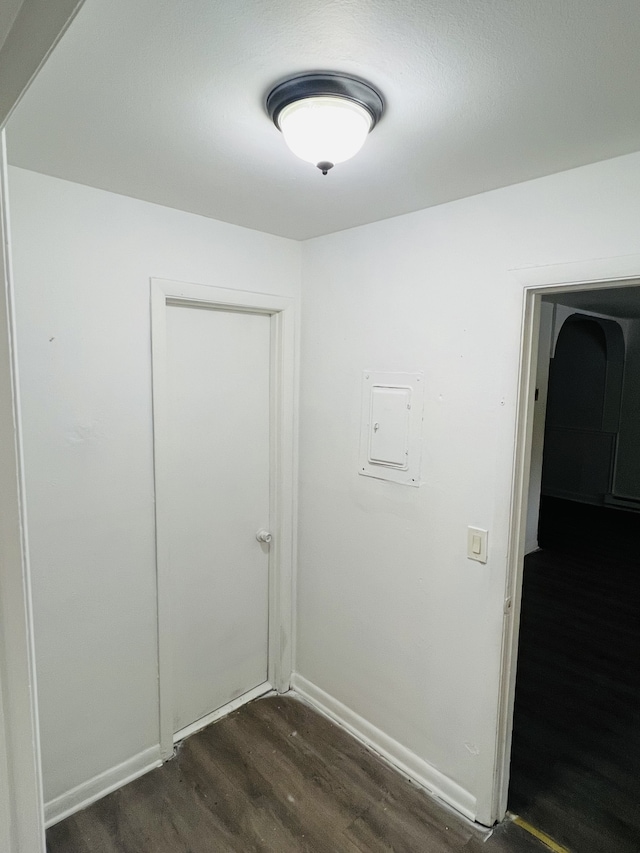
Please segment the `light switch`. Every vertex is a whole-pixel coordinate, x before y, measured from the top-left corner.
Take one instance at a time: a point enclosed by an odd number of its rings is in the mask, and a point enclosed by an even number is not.
[[[467,555],[469,559],[475,560],[483,563],[487,563],[487,547],[488,531],[484,529],[468,526],[467,547]]]

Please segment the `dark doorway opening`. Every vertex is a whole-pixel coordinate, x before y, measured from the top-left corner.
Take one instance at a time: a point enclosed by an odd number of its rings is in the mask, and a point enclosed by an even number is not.
[[[640,451],[640,420],[635,421],[640,395],[640,363],[635,336],[640,329],[640,296],[638,288],[624,288],[630,296],[623,311],[620,289],[615,295],[617,315],[605,310],[607,291],[572,294],[571,304],[554,306],[555,318],[561,320],[551,337],[538,536],[538,548],[525,557],[508,807],[575,853],[637,853],[640,849],[640,563],[636,543],[640,528],[640,478],[635,475],[636,456]],[[601,317],[569,311],[578,306],[594,312],[600,307]]]

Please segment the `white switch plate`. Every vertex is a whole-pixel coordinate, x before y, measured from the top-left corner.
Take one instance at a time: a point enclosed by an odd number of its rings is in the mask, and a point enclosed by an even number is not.
[[[467,538],[467,554],[468,558],[483,563],[487,563],[487,549],[488,531],[480,528],[469,526]]]

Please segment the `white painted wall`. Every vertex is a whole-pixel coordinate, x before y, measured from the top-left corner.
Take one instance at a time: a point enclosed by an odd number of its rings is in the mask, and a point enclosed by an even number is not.
[[[12,842],[12,835],[11,794],[9,782],[9,768],[7,742],[3,707],[4,701],[0,686],[0,849],[10,851]]]
[[[15,339],[15,293],[12,269],[12,253],[6,151],[6,130],[0,125],[0,437],[0,679],[0,739],[2,743],[0,766],[0,850],[15,853],[44,851],[43,805],[30,573],[27,543],[27,525],[24,502],[23,449],[21,432]]]
[[[523,293],[510,269],[640,253],[640,154],[635,154],[306,242],[304,246],[300,464],[300,522],[297,668],[300,674],[435,767],[477,799],[477,817],[488,821],[494,763],[499,671]],[[361,371],[424,371],[426,384],[422,487],[415,489],[357,476]],[[484,566],[465,557],[466,525],[489,528],[489,560]]]
[[[5,124],[8,118],[84,0],[62,0],[53,4],[37,0],[8,0],[0,11],[0,207],[0,286],[3,302],[0,321],[0,365],[1,429],[0,467],[2,474],[0,505],[1,522],[0,565],[0,619],[3,635],[0,644],[0,849],[9,853],[28,850],[32,853],[44,852],[43,799],[36,694],[29,564],[25,551],[26,527],[22,504],[21,435],[16,416],[19,410],[19,399],[14,379],[15,355],[13,336],[13,284],[11,270],[11,250],[6,170]]]
[[[466,790],[480,819],[488,819],[493,764],[523,288],[509,269],[640,252],[640,155],[632,155],[304,243],[304,294],[299,595],[297,669],[303,676]],[[21,390],[24,415],[28,514],[30,525],[47,800],[59,795],[158,743],[155,625],[148,284],[150,275],[295,296],[299,279],[299,246],[284,240],[16,169],[11,171]],[[415,489],[357,476],[362,369],[425,372],[426,390],[422,488]],[[465,559],[466,524],[489,528],[489,561],[485,566]]]
[[[151,276],[296,297],[300,278],[300,246],[287,240],[13,168],[10,177],[17,305],[17,331],[23,416],[27,501],[32,569],[45,796],[49,802],[159,744],[158,727],[156,609],[151,401],[149,280]]]

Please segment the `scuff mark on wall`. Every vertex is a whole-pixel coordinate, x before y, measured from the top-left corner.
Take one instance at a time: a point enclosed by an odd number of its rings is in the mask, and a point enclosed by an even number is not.
[[[66,439],[69,444],[80,444],[85,443],[99,439],[102,437],[96,424],[94,423],[79,423],[75,428],[66,434]]]

